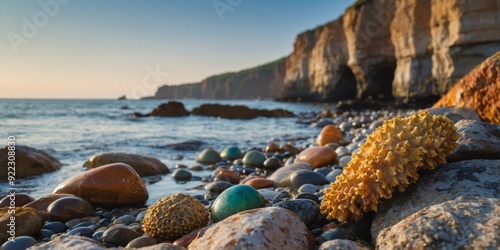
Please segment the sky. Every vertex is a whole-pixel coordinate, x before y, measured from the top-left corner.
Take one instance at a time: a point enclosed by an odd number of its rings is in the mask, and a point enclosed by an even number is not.
[[[245,69],[279,59],[292,53],[296,35],[338,18],[354,0],[333,1],[329,0],[195,0],[106,0],[1,0],[0,8],[0,98],[79,98],[112,99],[125,95],[132,99],[153,95],[160,85],[197,82],[211,75]]]

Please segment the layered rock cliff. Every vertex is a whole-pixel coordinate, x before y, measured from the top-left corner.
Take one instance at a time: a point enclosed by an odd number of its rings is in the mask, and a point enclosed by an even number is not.
[[[198,83],[185,84],[179,85],[165,85],[159,88],[154,96],[149,98],[160,99],[180,99],[184,98],[193,99],[276,99],[278,94],[282,86],[285,73],[285,59],[279,59],[279,60],[263,65],[241,71],[212,76]]]
[[[489,56],[500,50],[500,0],[480,0],[474,1],[454,0],[365,0],[357,3],[336,20],[325,25],[298,35],[293,52],[287,59],[285,81],[279,97],[283,100],[299,100],[330,101],[352,98],[396,98],[406,100],[415,100],[442,95],[460,78]]]

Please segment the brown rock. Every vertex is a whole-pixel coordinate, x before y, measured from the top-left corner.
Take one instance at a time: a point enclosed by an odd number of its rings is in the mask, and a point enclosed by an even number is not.
[[[147,200],[149,196],[146,188],[138,173],[131,167],[122,163],[114,163],[90,170],[72,177],[57,186],[54,191],[54,194],[66,193],[75,195],[85,199],[92,204],[107,206],[126,206],[143,205]]]
[[[82,236],[73,235],[61,234],[50,241],[45,243],[34,246],[33,248],[39,250],[51,250],[55,249],[76,250],[84,249],[101,250],[105,250],[109,248],[104,247],[100,242],[96,241],[91,238]]]
[[[280,146],[278,144],[274,143],[269,143],[266,147],[264,151],[265,152],[270,152],[274,153],[275,152],[279,152],[280,150]]]
[[[226,181],[234,184],[238,184],[240,182],[240,178],[237,172],[230,170],[224,169],[220,169],[218,172],[217,176],[215,177],[214,181]]]
[[[317,139],[317,144],[320,146],[324,146],[330,143],[339,143],[343,138],[342,132],[334,125],[326,125],[321,131]]]
[[[116,152],[118,153],[104,153],[94,156],[89,160],[85,162],[84,166],[87,170],[99,167],[105,165],[113,163],[124,163],[130,166],[141,176],[145,176],[169,173],[169,169],[163,163],[156,159],[151,157],[134,154],[122,153]]]
[[[300,150],[296,147],[293,145],[289,143],[287,143],[283,145],[282,148],[284,150],[287,152],[289,152],[295,154],[299,154],[300,152]]]
[[[5,196],[1,201],[0,199],[0,208],[3,208],[8,207],[13,205],[16,207],[21,207],[35,200],[34,199],[34,198],[27,194],[21,193],[17,193],[14,195],[9,195]]]
[[[43,211],[45,212],[50,204],[56,200],[65,197],[78,197],[70,194],[49,194],[33,201],[23,206],[26,207],[32,208],[38,211]]]
[[[84,216],[89,216],[93,214],[93,209],[91,205],[87,201],[82,199],[78,197],[63,197],[65,198],[60,198],[50,204],[47,209],[47,212],[51,220],[64,222],[68,221],[72,219],[86,217]]]
[[[264,178],[255,178],[246,182],[245,184],[250,186],[256,189],[259,189],[272,187],[274,186],[274,182],[275,181]]]
[[[15,174],[16,179],[55,171],[60,169],[61,163],[56,159],[47,153],[46,152],[29,147],[28,146],[16,145],[15,148]],[[5,166],[5,171],[0,171],[0,179],[5,180],[7,179],[7,168],[9,160],[8,159],[8,145],[0,149],[0,166]]]
[[[188,248],[193,250],[230,249],[309,249],[313,247],[314,243],[314,239],[304,223],[300,218],[292,212],[286,209],[277,207],[268,207],[244,211],[231,216],[215,224],[204,232],[199,234],[191,243]]]
[[[151,116],[172,117],[185,116],[189,115],[189,112],[187,111],[182,103],[173,101],[171,101],[167,103],[164,103],[155,108],[150,114]]]
[[[483,121],[500,124],[500,100],[499,96],[500,90],[500,52],[499,52],[489,58],[464,77],[437,102],[432,107],[453,106],[470,108],[476,110]]]
[[[295,163],[305,162],[311,165],[313,169],[329,165],[338,163],[337,155],[334,149],[329,147],[321,146],[314,147],[310,147],[301,152],[296,158]]]
[[[18,207],[15,210],[7,208],[0,208],[0,240],[2,243],[8,240],[8,238],[15,235],[16,237],[21,236],[31,236],[40,231],[42,227],[43,220],[39,213],[34,209],[30,208]],[[14,231],[14,235],[10,234],[11,233],[7,231]],[[12,223],[16,225],[8,225]],[[15,220],[11,220],[12,217]]]
[[[291,112],[282,109],[268,110],[251,109],[245,106],[237,105],[236,106],[216,104],[204,104],[192,110],[192,114],[196,115],[205,116],[218,117],[232,119],[251,119],[259,117],[294,117],[295,115]]]

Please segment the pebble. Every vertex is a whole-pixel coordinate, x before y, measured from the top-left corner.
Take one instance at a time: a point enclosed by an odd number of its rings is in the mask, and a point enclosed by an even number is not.
[[[141,235],[135,231],[128,228],[122,225],[116,225],[109,228],[105,231],[101,237],[101,241],[104,243],[113,244],[111,245],[121,246],[125,247],[129,242],[136,238],[140,237]]]
[[[324,167],[325,166],[338,163],[337,155],[335,150],[329,147],[321,146],[313,146],[306,149],[299,154],[295,160],[295,164],[296,163],[304,162],[310,164],[314,168]]]
[[[214,181],[226,181],[234,184],[238,184],[240,182],[240,178],[237,172],[227,169],[219,169],[217,174],[215,178],[214,177]]]
[[[89,227],[79,227],[72,229],[66,233],[69,235],[77,235],[91,237],[94,233],[94,229],[93,229]]]
[[[192,175],[192,173],[187,170],[183,169],[177,169],[172,173],[172,177],[176,180],[181,181],[187,181],[191,179]]]
[[[21,207],[35,200],[33,197],[27,194],[21,193],[17,193],[13,196],[8,195],[6,196],[0,200],[0,208],[8,207],[11,206],[12,201],[15,201],[15,207]]]
[[[57,221],[51,221],[53,222],[48,222],[43,226],[43,230],[44,229],[50,230],[56,233],[58,233],[62,232],[66,229],[66,225],[65,227],[64,223]]]
[[[329,182],[335,182],[337,176],[341,174],[342,174],[343,171],[340,169],[335,169],[327,175],[326,178]]]
[[[204,187],[204,189],[209,192],[219,194],[221,193],[228,188],[233,186],[234,185],[226,181],[216,181],[206,184]]]
[[[260,152],[256,150],[251,150],[245,154],[242,161],[244,165],[247,165],[252,167],[261,168],[263,167],[263,164],[266,159],[265,155]]]
[[[36,244],[37,242],[33,237],[29,236],[20,236],[14,238],[14,241],[6,241],[6,242],[2,244],[1,248],[4,250],[19,250],[26,249]]]
[[[325,242],[331,240],[340,239],[353,240],[351,241],[357,240],[357,237],[350,231],[346,229],[340,228],[336,228],[323,232],[318,238],[317,236],[316,241],[319,245]]]
[[[41,234],[42,238],[46,238],[51,236],[56,233],[52,231],[47,229],[41,229],[40,232],[40,236]]]
[[[274,143],[270,143],[265,147],[264,152],[273,152],[271,153],[279,152],[280,150],[280,146],[278,144]]]
[[[243,157],[243,153],[242,152],[238,147],[234,146],[229,146],[225,148],[220,152],[220,156],[224,159],[226,159],[232,161]]]
[[[308,199],[313,201],[319,204],[320,202],[320,201],[317,195],[316,195],[312,193],[301,193],[297,194],[294,198],[295,199]]]
[[[323,175],[324,176],[325,176],[332,171],[332,168],[328,167],[324,167],[320,168],[317,168],[312,171],[317,172]]]
[[[314,193],[319,191],[319,188],[315,185],[307,183],[308,184],[303,184],[298,190],[299,193]]]
[[[346,155],[346,156],[341,157],[339,161],[339,165],[343,168],[345,168],[350,161],[351,161],[352,157],[350,155]]]
[[[264,207],[266,203],[263,196],[257,191],[253,188],[247,185],[236,185],[227,189],[218,196],[215,200],[211,208],[211,212],[212,220],[216,222],[220,221],[230,216],[239,212],[251,209],[257,208]]]
[[[73,219],[68,221],[66,221],[65,226],[68,228],[72,228],[76,225],[81,222],[81,219],[77,218]]]
[[[337,126],[333,125],[326,125],[321,131],[317,138],[317,141],[316,141],[319,146],[324,146],[330,143],[338,143],[343,140],[343,136],[342,133]]]
[[[319,214],[320,213],[319,204],[309,199],[293,199],[295,200],[290,200],[279,202],[272,206],[285,208],[293,212],[300,217],[305,224],[308,225],[315,221]]]
[[[259,189],[272,187],[274,186],[274,182],[275,181],[264,178],[255,178],[246,182],[245,184],[250,186],[256,189]]]
[[[338,147],[335,151],[338,157],[340,158],[344,156],[352,154],[351,153],[351,151],[345,147],[343,146],[339,146],[341,147]]]
[[[313,171],[307,170],[297,170],[291,174],[290,179],[291,187],[295,189],[299,189],[302,185],[307,184],[320,185],[327,184],[329,183],[327,179],[321,174]]]
[[[138,248],[150,246],[155,245],[158,243],[155,239],[150,236],[146,235],[145,235],[134,239],[135,240],[130,241],[126,246],[126,249],[134,248]]]
[[[281,167],[281,163],[282,164],[280,159],[274,156],[272,156],[264,161],[263,165],[264,169],[269,170],[275,170]]]
[[[219,153],[213,149],[211,148],[206,148],[197,156],[196,161],[200,163],[207,164],[214,164],[222,160],[222,159]]]
[[[51,220],[65,222],[75,218],[80,218],[94,214],[93,213],[93,209],[91,205],[87,201],[77,197],[64,197],[57,200],[51,203],[47,209],[47,212]]]
[[[131,215],[124,215],[115,220],[114,224],[123,224],[128,225],[132,223],[136,222],[136,217],[135,217]]]

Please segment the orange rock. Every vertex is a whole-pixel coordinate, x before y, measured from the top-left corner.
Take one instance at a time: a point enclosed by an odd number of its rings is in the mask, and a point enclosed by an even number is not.
[[[113,163],[96,168],[77,175],[63,182],[56,187],[53,193],[56,194],[66,193],[75,195],[85,199],[92,204],[107,206],[112,206],[143,205],[147,200],[149,196],[146,187],[138,174],[131,166],[121,163]]]
[[[238,184],[240,182],[240,178],[238,174],[234,171],[225,169],[221,169],[218,173],[214,180],[215,181],[226,181],[234,184]]]
[[[264,178],[255,178],[246,182],[245,184],[250,186],[256,189],[258,189],[272,187],[274,186],[274,182],[275,181]]]
[[[433,107],[443,107],[450,106],[463,107],[473,109],[477,112],[483,121],[500,124],[500,100],[499,96],[500,90],[500,52],[498,52],[489,58],[466,75],[439,100]]]
[[[69,194],[49,194],[33,201],[23,206],[26,207],[32,208],[39,211],[46,211],[48,206],[57,199],[65,197],[76,197],[76,196]]]
[[[317,139],[317,144],[320,146],[324,146],[329,143],[339,143],[342,139],[343,141],[343,136],[340,130],[334,125],[326,125],[322,130],[319,135]]]
[[[307,163],[311,165],[313,169],[329,165],[338,163],[338,159],[335,150],[329,147],[321,146],[314,146],[306,149],[301,152],[296,158],[294,163],[298,163],[303,162]]]
[[[266,147],[264,151],[267,152],[278,152],[280,150],[280,146],[278,144],[274,143],[269,143]]]
[[[261,176],[255,175],[251,175],[253,176],[248,176],[244,178],[244,179],[240,181],[240,184],[245,184],[249,181],[253,179],[260,178],[266,178]]]

